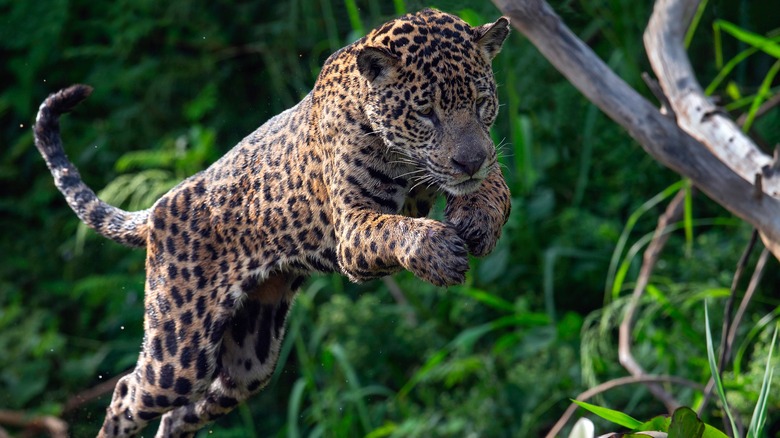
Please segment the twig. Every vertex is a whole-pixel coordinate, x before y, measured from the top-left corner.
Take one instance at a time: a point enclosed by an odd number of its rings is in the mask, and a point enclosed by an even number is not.
[[[641,77],[652,93],[661,104],[660,112],[669,117],[676,122],[676,116],[669,101],[657,80],[653,79],[647,72],[642,72]]]
[[[720,354],[718,362],[718,370],[720,375],[726,366],[729,356],[727,351],[730,347],[728,345],[728,336],[732,322],[731,316],[734,302],[736,297],[738,283],[747,264],[758,237],[758,233],[754,230],[750,240],[739,260],[732,281],[729,299],[727,301],[724,310],[724,320],[721,340],[719,348]],[[711,377],[706,386],[698,413],[701,415],[708,404],[711,397],[714,386],[714,379]]]
[[[585,401],[599,394],[610,390],[617,387],[629,384],[646,384],[669,383],[686,386],[699,390],[703,389],[701,384],[676,376],[654,375],[645,375],[641,376],[629,376],[617,378],[600,384],[583,392],[574,399],[580,401]],[[561,431],[578,407],[576,404],[572,403],[547,434],[545,438],[555,438]]]
[[[24,412],[4,410],[0,410],[0,424],[3,424],[28,429],[32,429],[38,431],[46,431],[52,438],[68,438],[68,426],[66,422],[56,417],[50,416],[31,416]],[[0,435],[4,432],[1,428]]]
[[[665,212],[659,217],[653,238],[643,256],[643,262],[637,282],[619,328],[618,354],[621,365],[634,377],[643,377],[645,372],[636,361],[631,352],[631,333],[633,325],[633,316],[648,283],[658,258],[670,235],[666,231],[670,223],[678,221],[682,214],[686,192],[682,188],[670,202]],[[654,397],[663,403],[670,414],[679,406],[679,402],[659,385],[652,383],[646,385]]]
[[[754,120],[760,118],[771,110],[775,107],[780,105],[780,94],[775,94],[770,98],[763,102],[759,107],[755,114]],[[747,120],[748,114],[749,113],[745,112],[738,118],[736,122],[740,127],[744,126],[744,125]]]
[[[71,412],[81,407],[85,404],[113,390],[119,380],[126,375],[132,373],[132,369],[125,372],[95,386],[85,390],[69,398],[63,409],[63,414]]]
[[[727,353],[727,357],[730,361],[731,351],[738,327],[744,315],[748,305],[756,291],[764,272],[767,261],[768,261],[769,251],[765,248],[762,252],[757,263],[744,297],[741,302],[734,319],[734,321],[728,333]]]

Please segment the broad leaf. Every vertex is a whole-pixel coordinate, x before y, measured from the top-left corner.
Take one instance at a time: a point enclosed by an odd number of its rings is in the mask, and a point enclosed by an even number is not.
[[[673,414],[668,433],[668,438],[700,438],[703,436],[705,428],[704,423],[700,420],[695,412],[689,408],[685,407],[680,407]]]

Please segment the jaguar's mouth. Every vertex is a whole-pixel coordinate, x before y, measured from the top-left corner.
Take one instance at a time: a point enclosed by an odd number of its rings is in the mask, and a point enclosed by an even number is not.
[[[453,184],[449,184],[443,185],[443,189],[447,192],[453,195],[458,196],[464,195],[473,192],[478,189],[484,179],[471,177],[462,181]]]

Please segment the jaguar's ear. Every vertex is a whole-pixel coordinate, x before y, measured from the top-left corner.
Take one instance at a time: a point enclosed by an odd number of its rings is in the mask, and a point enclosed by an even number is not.
[[[509,33],[509,19],[506,17],[501,17],[496,22],[483,25],[474,28],[475,38],[476,42],[488,59],[491,60],[500,52],[501,48]]]
[[[357,55],[357,66],[361,74],[371,82],[390,76],[396,70],[399,58],[386,49],[373,47],[363,47]]]

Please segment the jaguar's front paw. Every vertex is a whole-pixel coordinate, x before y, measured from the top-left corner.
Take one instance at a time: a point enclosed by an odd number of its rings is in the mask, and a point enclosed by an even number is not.
[[[464,241],[453,227],[439,221],[427,220],[418,220],[420,225],[405,235],[402,247],[403,254],[399,257],[403,266],[420,278],[438,286],[445,286],[459,284],[465,282],[465,273],[468,269],[468,252]]]
[[[483,256],[488,254],[494,249],[501,234],[501,230],[505,220],[504,212],[490,206],[481,206],[463,205],[458,208],[447,209],[446,214],[448,223],[455,229],[458,235],[466,242],[470,253],[476,256]]]
[[[448,197],[445,212],[447,223],[457,230],[457,234],[467,243],[470,253],[476,256],[483,256],[489,254],[495,247],[500,236],[503,225],[507,222],[511,208],[510,193],[506,184],[499,172],[493,172],[483,183],[480,189],[475,192],[461,196],[454,196]]]

